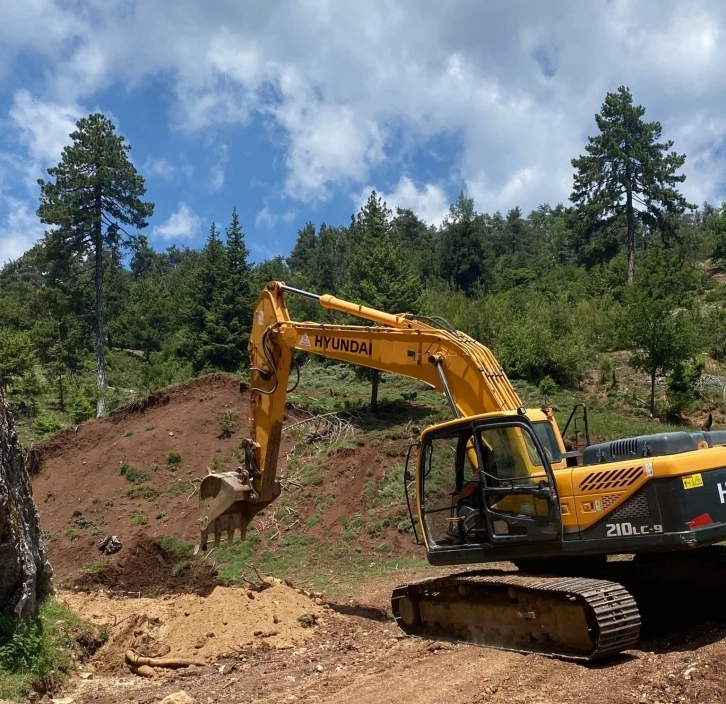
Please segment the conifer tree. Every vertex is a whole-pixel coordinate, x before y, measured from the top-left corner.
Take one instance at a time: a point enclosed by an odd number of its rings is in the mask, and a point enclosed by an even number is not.
[[[445,281],[454,285],[467,293],[471,293],[476,285],[486,273],[487,261],[481,229],[474,208],[473,200],[461,192],[456,201],[450,208],[450,214],[442,226],[439,255],[440,275]]]
[[[143,177],[139,175],[127,155],[131,148],[120,135],[115,134],[115,127],[106,116],[96,113],[78,121],[75,131],[70,135],[72,143],[64,148],[61,159],[57,166],[48,169],[49,181],[38,180],[41,188],[40,203],[37,213],[43,223],[53,226],[46,234],[45,243],[52,257],[60,258],[87,257],[93,262],[93,278],[95,285],[96,360],[98,397],[97,416],[105,411],[104,311],[103,295],[104,267],[104,252],[117,252],[134,244],[135,234],[129,233],[124,227],[141,229],[147,226],[147,219],[153,214],[154,204],[141,200],[146,191]]]
[[[317,241],[315,226],[312,222],[307,222],[304,228],[298,230],[298,236],[295,244],[287,260],[287,264],[292,274],[301,273],[307,277],[310,272],[311,261],[316,247]]]
[[[680,214],[694,207],[678,192],[676,185],[685,181],[685,175],[676,173],[684,164],[687,156],[670,151],[674,141],[660,142],[662,128],[659,122],[644,122],[645,107],[633,105],[633,98],[628,88],[621,86],[616,93],[608,93],[599,113],[595,117],[600,134],[588,138],[587,154],[571,160],[575,169],[572,202],[579,206],[590,233],[611,232],[616,223],[624,223],[626,234],[628,267],[627,280],[632,286],[635,269],[635,240],[638,221],[652,228],[663,228],[664,216]]]
[[[350,234],[352,241],[345,286],[345,295],[354,301],[385,311],[395,313],[411,312],[416,306],[421,292],[421,285],[400,247],[395,244],[391,236],[391,212],[374,190],[366,204],[362,207],[351,226]],[[372,386],[371,407],[375,410],[377,402],[378,371],[372,373]]]
[[[253,290],[253,279],[252,268],[248,261],[249,253],[236,208],[233,208],[231,224],[226,228],[226,281],[222,282],[222,293],[223,316],[227,328],[239,353],[239,358],[235,364],[235,369],[245,357],[251,324],[252,308],[257,292]]]

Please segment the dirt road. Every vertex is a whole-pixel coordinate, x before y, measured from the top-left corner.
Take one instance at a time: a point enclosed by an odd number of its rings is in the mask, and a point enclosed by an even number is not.
[[[387,611],[387,595],[394,583],[391,578],[363,584],[355,598],[331,603],[303,644],[278,644],[246,648],[209,666],[194,668],[151,681],[129,676],[107,678],[100,674],[80,683],[80,689],[73,695],[78,704],[110,704],[155,702],[167,694],[183,690],[200,703],[225,702],[365,704],[410,702],[414,704],[462,703],[551,704],[586,702],[593,704],[657,704],[726,702],[726,627],[708,620],[687,628],[645,638],[638,649],[601,664],[583,665],[529,655],[401,637]]]

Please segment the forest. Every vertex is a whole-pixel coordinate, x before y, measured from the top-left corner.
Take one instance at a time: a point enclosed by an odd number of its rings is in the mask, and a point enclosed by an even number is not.
[[[96,113],[80,120],[60,160],[39,183],[38,215],[47,228],[45,237],[28,252],[0,269],[0,379],[17,417],[26,419],[36,438],[107,412],[130,398],[210,371],[244,372],[253,301],[266,282],[275,279],[317,293],[331,293],[387,311],[438,315],[491,348],[510,376],[537,386],[546,395],[559,387],[576,389],[593,369],[604,383],[618,383],[608,353],[626,351],[629,366],[651,382],[645,410],[653,416],[678,420],[698,403],[699,381],[708,361],[726,362],[726,286],[722,285],[726,255],[726,204],[690,204],[679,191],[686,157],[661,137],[661,124],[645,120],[645,110],[625,87],[607,95],[596,119],[597,130],[573,159],[573,187],[569,203],[542,204],[528,214],[516,205],[506,212],[480,213],[473,199],[461,191],[440,227],[425,223],[410,209],[390,209],[374,191],[348,224],[306,223],[288,256],[252,264],[241,221],[233,208],[226,223],[211,223],[203,249],[174,246],[157,252],[143,234],[155,207],[145,200],[145,182],[129,158],[130,147],[108,118]],[[290,302],[295,319],[336,320],[308,300]]]

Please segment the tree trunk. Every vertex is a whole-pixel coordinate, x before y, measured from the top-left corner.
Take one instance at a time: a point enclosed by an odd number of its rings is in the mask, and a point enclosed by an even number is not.
[[[372,384],[371,399],[371,409],[374,413],[377,409],[378,392],[379,380],[379,370],[375,369],[377,370],[373,370]]]
[[[651,416],[655,417],[655,395],[656,375],[656,371],[654,368],[651,372],[651,385],[650,404],[650,408]]]
[[[94,241],[95,255],[95,289],[96,299],[95,303],[96,323],[97,383],[98,396],[97,409],[97,418],[105,413],[105,370],[104,347],[103,294],[103,247],[100,196],[98,196],[98,219],[95,225]]]
[[[14,427],[13,421],[3,395],[0,391],[0,613],[17,618],[25,618],[34,615],[38,600],[51,591],[52,569],[48,561],[45,545],[42,538],[38,513],[32,498],[31,484]]]
[[[626,203],[627,225],[627,261],[628,265],[627,278],[628,285],[632,285],[634,280],[635,258],[635,219],[633,203],[631,176],[631,165],[629,159],[626,168]]]
[[[64,386],[63,385],[63,375],[60,371],[58,376],[59,388],[58,386],[59,394],[59,408],[61,411],[65,411]]]

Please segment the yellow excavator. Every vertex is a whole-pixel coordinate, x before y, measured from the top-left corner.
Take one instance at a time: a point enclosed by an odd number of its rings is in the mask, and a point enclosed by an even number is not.
[[[686,561],[666,562],[674,555],[726,540],[726,431],[664,433],[590,445],[581,452],[567,450],[551,408],[526,408],[490,349],[438,318],[386,313],[326,295],[320,296],[271,281],[256,301],[250,343],[250,437],[243,442],[245,465],[232,472],[207,474],[201,482],[199,503],[200,547],[206,549],[209,536],[245,536],[250,521],[282,493],[276,475],[293,349],[415,379],[441,392],[449,403],[453,419],[424,429],[409,450],[403,484],[415,535],[419,526],[430,564],[443,566],[512,561],[519,570],[479,570],[428,578],[398,586],[392,594],[392,612],[397,623],[406,634],[468,642],[583,661],[606,657],[633,646],[639,637],[641,615],[631,592],[621,582],[622,566],[606,556],[629,554],[637,557],[632,575],[693,571]],[[338,325],[291,321],[285,295],[298,295],[317,301],[323,308],[363,319],[374,325]],[[721,553],[716,558],[702,548],[696,565],[720,569]]]

